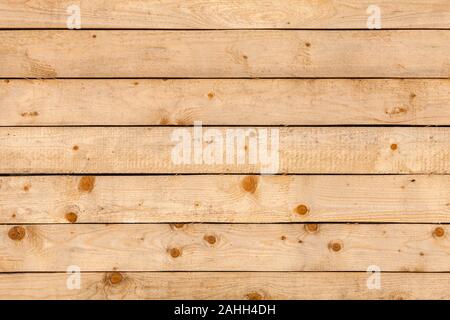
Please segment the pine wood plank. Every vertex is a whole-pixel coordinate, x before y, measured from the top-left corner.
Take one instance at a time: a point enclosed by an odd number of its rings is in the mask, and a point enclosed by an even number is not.
[[[96,0],[83,1],[61,0],[27,1],[3,0],[0,3],[0,28],[66,28],[66,21],[69,15],[66,11],[69,6],[75,4],[81,6],[81,18],[82,28],[156,28],[195,29],[210,28],[214,29],[225,28],[352,28],[367,29],[367,8],[375,3],[366,0],[362,1],[349,0],[339,1],[319,1],[297,0],[271,1],[267,0],[239,0],[227,1],[215,0],[203,1],[197,0],[183,1],[127,0],[129,1],[111,0],[107,2]],[[377,0],[376,4],[381,8],[383,28],[450,28],[450,4],[444,0],[427,0],[419,1],[397,0]]]
[[[81,289],[67,289],[68,274],[56,273],[22,274],[0,274],[0,299],[119,299],[168,299],[219,300],[228,299],[232,300],[245,299],[277,300],[302,299],[396,299],[400,300],[421,299],[450,299],[448,288],[450,277],[449,273],[381,273],[381,289],[368,289],[367,280],[370,275],[366,273],[354,272],[331,273],[327,272],[292,272],[288,273],[270,272],[228,272],[224,273],[204,272],[146,273],[121,273],[119,277],[116,273],[81,273]]]
[[[236,161],[228,164],[225,155],[221,164],[196,161],[192,150],[190,164],[173,162],[172,151],[176,155],[181,154],[178,135],[181,131],[194,140],[194,128],[149,127],[4,127],[0,129],[0,173],[173,173],[260,173],[264,168],[281,173],[378,173],[403,173],[446,174],[450,173],[450,127],[408,127],[404,128],[392,127],[308,127],[270,128],[261,134],[276,137],[274,130],[279,130],[279,162],[274,156],[270,162],[274,166],[262,166],[260,162],[253,164],[247,159],[240,164]],[[227,153],[226,143],[227,128],[221,127],[215,131],[222,139],[224,149],[223,153]],[[248,147],[247,151],[242,146],[236,149],[247,153],[268,148],[253,147],[247,140]],[[204,150],[208,147],[210,140],[205,137],[203,145]],[[174,141],[171,137],[176,132]],[[260,134],[257,130],[253,134]],[[195,146],[192,140],[191,147]]]
[[[56,176],[0,177],[0,223],[67,223],[72,222],[87,223],[212,222],[242,223],[291,222],[412,222],[432,223],[450,222],[450,176],[413,176],[409,175],[393,176],[350,176],[346,175],[330,176],[261,176],[254,179],[255,186],[253,194],[246,188],[249,176],[190,175],[186,176],[100,176],[94,177]]]
[[[217,80],[146,80],[142,79],[128,80],[12,80],[0,81],[0,125],[7,126],[42,125],[156,125],[193,124],[195,119],[206,125],[341,125],[345,124],[396,125],[450,125],[450,81],[441,79],[377,80],[326,79],[304,80],[299,79],[253,80],[227,79]]]
[[[60,30],[9,30],[0,32],[0,78],[61,78],[84,77],[88,78],[137,77],[175,78],[182,77],[204,78],[271,77],[394,77],[407,78],[411,77],[446,78],[450,75],[450,30],[352,31],[296,31],[270,30],[248,31],[108,31],[94,30],[82,31]]]
[[[450,271],[449,257],[450,244],[447,225],[415,224],[322,224],[318,225],[290,224],[191,224],[185,225],[171,224],[122,224],[118,225],[88,224],[66,224],[62,225],[48,225],[0,226],[0,272],[58,271],[65,272],[69,266],[76,265],[83,271],[307,271],[366,271],[369,266],[376,265],[383,271],[422,272],[433,272]]]

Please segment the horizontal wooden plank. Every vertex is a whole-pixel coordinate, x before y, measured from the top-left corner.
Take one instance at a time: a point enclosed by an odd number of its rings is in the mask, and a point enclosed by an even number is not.
[[[384,224],[311,224],[307,225],[301,224],[149,224],[65,224],[61,225],[48,225],[0,226],[0,272],[60,271],[65,272],[69,266],[76,265],[83,271],[294,271],[366,271],[369,266],[378,265],[382,271],[449,272],[450,239],[446,225]]]
[[[193,124],[195,119],[206,125],[340,125],[344,124],[405,125],[450,125],[450,80],[423,80],[419,79],[401,80],[392,79],[376,80],[325,79],[305,80],[297,79],[257,80],[219,79],[211,80],[100,80],[12,80],[0,81],[0,97],[2,105],[0,112],[0,126],[44,125],[162,125]]]
[[[63,0],[25,1],[4,0],[0,2],[0,28],[66,28],[66,22],[70,14],[66,9],[71,5],[80,5],[81,23],[82,28],[155,28],[196,29],[209,28],[213,29],[226,28],[355,28],[362,29],[367,28],[368,8],[374,2],[365,0],[326,1],[290,0],[279,1],[259,0],[224,1],[216,0],[165,1],[149,0],[145,1],[133,0],[124,1],[110,0],[106,3],[99,0],[79,1]],[[375,4],[381,8],[382,28],[450,28],[450,4],[444,0],[425,0],[419,1],[397,0],[377,0]]]
[[[413,299],[450,299],[448,288],[450,277],[449,273],[380,273],[380,289],[368,289],[367,282],[371,274],[359,272],[343,272],[337,273],[319,272],[292,272],[288,273],[268,272],[228,272],[224,273],[210,272],[175,272],[177,273],[166,272],[162,273],[80,273],[80,289],[67,289],[67,283],[70,275],[60,273],[0,274],[0,299],[120,299],[196,299],[200,300],[227,299],[234,300],[247,299],[251,300],[304,299],[394,299],[402,300]]]
[[[0,78],[56,78],[87,77],[99,78],[122,77],[160,77],[164,78],[179,77],[209,78],[234,77],[395,77],[405,78],[412,77],[447,78],[450,73],[450,30],[350,31],[302,31],[270,30],[248,31],[116,31],[95,30],[83,31],[60,30],[9,30],[0,32],[1,53],[0,58]]]
[[[226,138],[238,133],[237,128],[218,128],[214,131],[204,128],[203,147],[205,158],[193,158],[202,149],[196,143],[202,139],[198,128],[148,127],[1,127],[0,131],[0,173],[190,173],[266,173],[270,172],[291,173],[423,173],[450,174],[450,127],[402,127],[305,127],[245,129],[249,135],[253,134],[255,139],[260,136],[260,143],[268,139],[268,146],[261,146],[247,141],[241,145],[237,144],[236,140],[227,147]],[[259,157],[253,164],[248,156],[239,160],[231,158],[232,150],[248,154],[267,150],[269,157],[261,162]],[[192,152],[185,162],[179,162],[183,151]],[[272,145],[271,140],[276,138],[279,133],[279,146],[277,154],[276,144]],[[211,158],[206,155],[218,155],[222,158]],[[220,152],[220,142],[224,148]],[[186,142],[182,149],[182,141]]]
[[[56,176],[0,177],[0,223],[74,223],[197,222],[246,222],[250,223],[281,222],[428,222],[434,223],[450,222],[450,176],[412,176],[408,175],[394,176],[318,176],[262,176],[258,177],[240,176],[191,175],[187,176],[102,176],[92,177]],[[249,192],[248,183],[254,177],[254,192]],[[86,182],[90,183],[89,193],[85,191]]]

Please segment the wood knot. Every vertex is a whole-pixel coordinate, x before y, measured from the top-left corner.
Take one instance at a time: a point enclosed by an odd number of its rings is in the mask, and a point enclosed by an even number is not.
[[[214,92],[209,92],[207,96],[208,96],[209,99],[213,99],[215,95]]]
[[[26,193],[27,192],[29,191],[31,186],[29,184],[25,184],[27,185],[24,185],[23,189]]]
[[[251,193],[255,193],[256,190],[258,185],[258,177],[256,176],[247,176],[242,180],[241,184],[242,188],[247,192]]]
[[[80,179],[78,187],[79,191],[84,192],[90,193],[94,189],[95,181],[95,177],[91,176],[84,176]]]
[[[22,240],[25,236],[26,232],[25,228],[24,228],[20,226],[16,226],[12,228],[11,228],[8,233],[9,238],[13,240],[18,241]]]
[[[337,252],[341,250],[343,246],[341,242],[339,241],[331,241],[328,246],[330,250],[331,250],[335,252]]]
[[[385,112],[388,115],[395,115],[407,113],[408,110],[406,108],[402,107],[395,107],[392,109],[386,109]]]
[[[305,215],[309,212],[309,208],[305,205],[303,204],[298,205],[295,209],[295,212],[300,215]]]
[[[171,248],[170,250],[169,248],[169,253],[172,258],[176,258],[181,256],[182,255],[182,251],[181,253],[180,249],[176,248]]]
[[[211,245],[213,245],[217,242],[217,238],[213,235],[205,235],[203,239],[208,243]]]
[[[249,300],[262,300],[263,298],[263,297],[260,293],[256,292],[252,292],[247,294],[246,293],[246,298]]]
[[[307,232],[312,233],[318,232],[319,228],[318,224],[305,224],[305,226],[304,227]]]
[[[311,43],[307,42],[305,44],[306,47],[310,47],[311,45]]]
[[[66,213],[65,217],[67,221],[68,220],[70,223],[74,223],[76,222],[78,217],[77,218],[77,214],[73,212],[68,212],[70,213]]]
[[[122,274],[118,272],[114,272],[110,274],[109,279],[110,283],[114,285],[119,284],[121,281],[122,283],[123,278]]]
[[[391,148],[392,151],[394,151],[398,149],[398,145],[396,144],[391,144],[390,148]]]
[[[20,115],[23,117],[36,117],[40,114],[36,111],[31,111],[33,112],[24,112]]]
[[[169,120],[167,117],[162,117],[159,121],[159,125],[168,125],[170,121]]]
[[[174,229],[181,229],[185,227],[185,224],[181,223],[177,223],[169,225]]]
[[[78,151],[79,150],[79,146],[78,145],[74,145],[72,149],[75,151]]]
[[[443,237],[445,234],[445,230],[441,227],[436,227],[434,231],[433,232],[433,236],[438,237]]]

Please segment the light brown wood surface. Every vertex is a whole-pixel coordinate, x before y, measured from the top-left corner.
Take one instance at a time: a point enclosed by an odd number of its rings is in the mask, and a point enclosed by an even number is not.
[[[69,15],[66,10],[71,5],[79,5],[81,10],[81,28],[128,28],[199,29],[238,28],[349,28],[366,29],[368,16],[367,8],[374,3],[380,7],[382,14],[382,28],[450,28],[450,4],[445,0],[412,1],[408,0],[380,0],[374,1],[347,0],[343,1],[293,0],[274,1],[264,0],[232,0],[228,1],[214,0],[163,1],[149,0],[144,1],[134,0],[123,1],[119,0],[110,0],[106,2],[98,0],[35,0],[31,1],[1,0],[0,5],[0,28],[66,28],[66,22]]]
[[[247,158],[242,165],[236,162],[230,164],[226,163],[226,128],[216,128],[223,141],[223,164],[200,162],[196,163],[192,151],[190,164],[176,164],[172,152],[177,156],[181,154],[178,136],[181,132],[194,138],[194,128],[148,127],[4,127],[0,129],[0,173],[90,173],[260,173],[264,167],[260,162],[253,164]],[[405,128],[373,127],[293,127],[291,128],[270,128],[266,131],[270,143],[272,136],[276,137],[274,130],[279,130],[279,161],[273,158],[273,170],[277,169],[277,173],[368,173],[372,174],[395,173],[446,174],[450,173],[450,127],[425,128],[409,127]],[[256,149],[249,144],[247,153]],[[202,148],[206,148],[210,140],[206,139]],[[256,129],[252,128],[254,134],[260,134]]]
[[[430,176],[395,176],[351,176],[347,175],[279,176],[263,176],[259,177],[220,175],[190,175],[186,176],[99,176],[90,178],[70,176],[46,176],[0,177],[0,223],[67,223],[75,221],[79,223],[194,222],[263,223],[286,222],[432,222],[450,222],[450,175]],[[84,181],[91,181],[91,188],[83,189]],[[247,188],[248,181],[254,181],[254,188]]]
[[[185,1],[129,0],[32,0],[24,1],[0,0],[0,299],[449,299],[450,259],[450,2],[446,0],[361,0],[238,0]],[[249,158],[255,150],[250,138],[239,147],[248,156],[243,163],[227,160],[226,135],[233,130],[250,134],[279,133],[279,159],[273,157],[271,169],[262,168],[260,159],[255,165]],[[207,155],[215,144],[212,133],[222,137],[223,161],[213,163],[194,159],[199,148]],[[180,134],[186,134],[192,154],[190,163],[178,164],[172,156]],[[81,30],[67,30],[68,6],[81,7]],[[81,269],[81,290],[68,290],[66,269],[77,266]],[[380,7],[382,30],[368,30],[369,5]],[[381,271],[381,289],[368,289],[369,268],[376,265]],[[195,143],[193,124],[204,124],[201,146]]]
[[[407,80],[385,79],[380,80],[372,79],[355,80],[349,79],[320,79],[302,80],[296,79],[254,80],[228,79],[180,80],[149,80],[141,79],[121,80],[117,79],[101,80],[14,80],[0,81],[0,126],[46,125],[163,125],[192,124],[196,121],[202,121],[204,125],[341,125],[345,124],[394,125],[450,125],[450,80],[411,79]]]
[[[122,31],[90,30],[86,31],[60,30],[0,30],[0,78],[7,78],[109,78],[124,77],[191,78],[288,77],[354,77],[447,78],[450,73],[450,30],[344,31],[247,30],[209,31]]]
[[[450,277],[449,273],[380,273],[381,289],[368,289],[367,281],[371,274],[360,272],[318,272],[291,272],[287,273],[269,272],[228,272],[224,273],[208,272],[175,272],[153,273],[141,272],[139,273],[122,273],[120,282],[111,281],[111,277],[120,277],[115,273],[81,273],[81,289],[67,289],[68,274],[60,273],[44,273],[0,274],[0,299],[163,299],[200,299],[204,300],[217,299],[269,300],[280,299],[388,299],[404,300],[409,299],[450,299],[448,288]]]
[[[117,225],[109,224],[62,224],[50,225],[0,226],[0,268],[1,272],[66,271],[69,266],[76,265],[84,271],[295,271],[366,271],[369,266],[376,265],[383,271],[421,272],[450,272],[448,261],[450,246],[447,226],[430,224],[322,224],[318,225],[290,224],[124,224]]]

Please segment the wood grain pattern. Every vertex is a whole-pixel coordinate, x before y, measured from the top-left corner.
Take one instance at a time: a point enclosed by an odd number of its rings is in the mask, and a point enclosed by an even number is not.
[[[0,299],[450,299],[450,107],[450,2],[446,0],[361,0],[283,0],[190,0],[186,1],[130,0],[30,0],[24,1],[0,0]],[[279,134],[279,151],[265,170],[262,164],[261,134]],[[190,148],[190,163],[177,163],[173,156],[183,133]],[[81,31],[66,30],[70,5],[81,6]],[[233,129],[244,137],[231,149],[243,152],[242,161],[231,160],[227,136]],[[78,266],[81,271],[81,290],[67,289],[68,267]],[[368,30],[369,5],[380,7],[382,30]],[[369,266],[378,266],[382,272],[380,290],[368,290]],[[207,133],[196,141],[193,131]],[[274,152],[273,142],[269,142],[269,153]]]
[[[45,125],[162,125],[193,124],[194,120],[202,121],[204,125],[341,125],[345,124],[396,125],[450,125],[450,80],[405,80],[368,80],[324,79],[302,80],[298,79],[254,80],[227,79],[217,80],[108,80],[67,80],[14,80],[0,81],[0,125],[6,126]]]
[[[280,1],[258,0],[231,0],[227,1],[215,0],[204,1],[198,0],[182,1],[130,0],[126,1],[110,0],[106,3],[99,0],[49,0],[31,1],[1,0],[0,5],[0,28],[66,28],[66,21],[69,15],[65,9],[74,4],[81,6],[82,28],[153,28],[174,29],[262,28],[354,28],[363,29],[367,28],[367,8],[374,3],[366,0],[360,1],[353,0],[335,1],[288,0]],[[450,4],[445,0],[425,0],[421,1],[399,0],[377,0],[376,4],[382,9],[382,28],[450,28]]]
[[[256,223],[279,222],[424,222],[431,223],[450,222],[450,176],[343,176],[262,176],[255,179],[255,193],[244,190],[248,176],[214,176],[98,176],[89,180],[85,177],[57,176],[0,177],[0,223],[67,223],[72,222],[87,223],[198,222]],[[89,193],[79,186],[86,186],[86,181],[93,183]]]
[[[252,164],[248,159],[240,163],[227,164],[225,155],[221,164],[204,162],[194,162],[194,152],[191,153],[191,164],[177,164],[172,161],[172,152],[178,155],[180,140],[176,140],[180,132],[194,139],[193,128],[149,127],[16,127],[12,128],[4,127],[0,129],[0,173],[164,173],[260,173],[263,167],[260,163]],[[274,157],[273,164],[279,164],[278,173],[405,173],[446,174],[450,173],[450,127],[425,128],[409,127],[405,128],[349,127],[293,127],[291,128],[271,128],[261,133],[276,137],[274,130],[279,130],[279,163]],[[226,128],[216,128],[215,133],[222,137],[225,151]],[[210,139],[205,137],[202,148],[207,148]],[[248,142],[248,153],[255,149]],[[245,145],[236,148],[245,152]],[[175,136],[172,141],[173,130],[177,130]],[[257,130],[253,134],[261,134]]]
[[[56,78],[89,77],[98,78],[125,77],[199,78],[274,77],[396,77],[407,78],[411,77],[446,78],[450,75],[450,30],[352,31],[286,31],[280,30],[238,31],[123,31],[18,30],[0,31],[0,78]]]
[[[189,224],[185,225],[151,224],[122,224],[118,225],[86,224],[59,225],[48,225],[0,226],[0,268],[1,272],[66,271],[69,266],[76,265],[84,271],[294,271],[366,271],[369,266],[378,265],[382,271],[423,272],[435,272],[450,271],[448,260],[450,245],[447,225],[385,224],[325,224],[315,225],[293,224]]]
[[[121,273],[122,281],[113,284],[110,279],[113,273],[81,273],[81,290],[68,290],[66,286],[68,275],[59,273],[17,274],[0,274],[0,299],[108,299],[112,300],[135,299],[197,299],[201,300],[224,299],[260,299],[264,300],[291,299],[396,299],[400,300],[413,299],[450,299],[448,288],[450,277],[449,273],[381,273],[381,288],[377,290],[369,290],[366,285],[369,274],[359,272],[321,273],[311,272],[306,273],[298,272],[283,273],[273,272],[228,272],[224,273],[208,272],[140,273]]]

